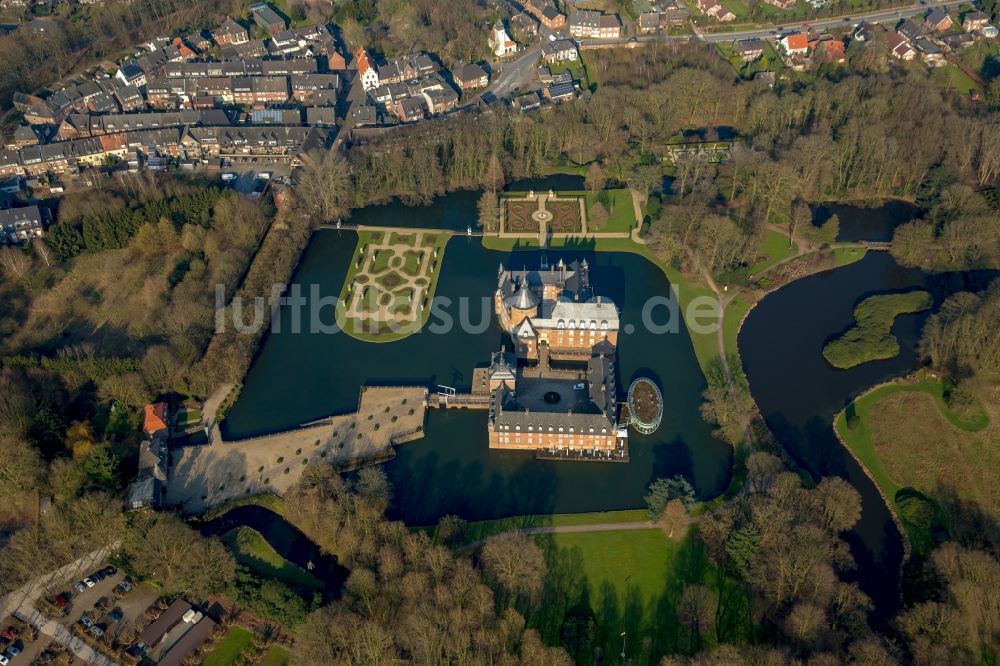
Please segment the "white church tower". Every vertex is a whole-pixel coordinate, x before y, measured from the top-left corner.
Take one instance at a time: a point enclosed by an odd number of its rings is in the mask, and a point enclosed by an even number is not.
[[[503,24],[502,20],[499,20],[494,27],[489,41],[489,45],[496,57],[504,57],[516,53],[517,49],[517,43],[511,40]]]

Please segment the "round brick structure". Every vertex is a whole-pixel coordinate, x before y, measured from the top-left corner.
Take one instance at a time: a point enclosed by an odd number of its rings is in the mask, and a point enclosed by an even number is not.
[[[663,399],[660,390],[649,378],[637,378],[630,386],[628,391],[627,402],[630,418],[630,425],[641,434],[651,434],[659,427],[663,414]]]

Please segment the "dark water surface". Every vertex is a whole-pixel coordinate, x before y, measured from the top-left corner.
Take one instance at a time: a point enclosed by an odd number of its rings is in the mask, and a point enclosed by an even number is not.
[[[485,411],[430,410],[423,439],[398,447],[398,456],[385,467],[394,484],[395,498],[391,513],[411,524],[428,524],[449,513],[475,519],[527,514],[641,508],[648,484],[658,477],[682,474],[690,478],[701,496],[717,496],[729,483],[731,448],[712,437],[698,410],[705,384],[685,328],[674,334],[653,335],[640,326],[642,308],[647,299],[669,293],[669,283],[659,268],[640,256],[626,253],[552,252],[549,261],[587,257],[591,264],[591,279],[601,294],[613,299],[622,311],[622,323],[634,323],[636,331],[620,338],[618,358],[619,399],[635,376],[652,376],[661,384],[666,402],[663,424],[653,436],[631,436],[629,464],[536,461],[531,453],[488,450]],[[223,426],[227,437],[243,437],[270,432],[357,408],[361,385],[445,385],[468,391],[476,365],[484,365],[503,342],[490,302],[500,261],[517,268],[538,266],[540,251],[496,252],[484,249],[478,240],[459,236],[449,241],[436,294],[456,304],[446,310],[457,322],[465,304],[466,319],[483,330],[470,334],[457,325],[448,334],[433,334],[426,325],[420,332],[398,342],[379,344],[359,341],[341,333],[288,333],[291,316],[286,308],[282,313],[282,331],[268,335]],[[322,231],[314,237],[293,280],[308,292],[316,284],[319,296],[338,296],[357,239],[353,232]],[[433,206],[415,209],[396,204],[360,211],[351,222],[395,224],[414,220],[414,226],[440,226],[475,215],[474,195],[462,192],[439,199]]]
[[[848,537],[858,566],[857,578],[866,592],[874,599],[880,612],[891,613],[898,604],[899,566],[902,554],[901,539],[876,488],[836,438],[832,425],[833,417],[856,396],[879,382],[912,372],[919,366],[916,349],[922,328],[930,312],[897,317],[893,330],[900,342],[901,353],[893,359],[870,362],[848,370],[833,369],[820,354],[824,344],[853,323],[853,309],[860,300],[875,294],[924,288],[934,296],[934,310],[953,292],[983,289],[996,271],[932,274],[899,266],[887,252],[869,252],[865,258],[854,264],[799,280],[765,297],[748,316],[737,342],[754,397],[777,440],[815,477],[834,475],[845,477],[861,493],[863,510],[860,523]]]

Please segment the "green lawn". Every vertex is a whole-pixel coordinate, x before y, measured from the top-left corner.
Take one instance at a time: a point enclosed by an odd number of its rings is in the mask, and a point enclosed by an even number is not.
[[[282,516],[285,509],[284,499],[272,493],[266,492],[231,500],[209,509],[200,516],[200,520],[207,522],[223,515],[234,508],[247,505],[255,505],[264,507]]]
[[[565,194],[581,195],[585,196],[585,204],[589,214],[591,207],[595,202],[600,201],[609,212],[609,220],[600,228],[591,228],[588,222],[588,227],[591,231],[614,232],[628,232],[636,226],[635,213],[631,195],[627,189],[612,189],[599,192],[574,192]]]
[[[766,230],[762,250],[762,258],[755,263],[748,266],[716,275],[715,279],[720,285],[729,284],[746,285],[752,278],[752,276],[757,276],[779,262],[797,254],[799,246],[793,241],[790,246],[787,234],[772,230]]]
[[[841,439],[867,469],[884,495],[898,510],[906,495],[900,492],[912,484],[917,486],[917,479],[896,479],[891,476],[875,448],[871,428],[872,420],[880,402],[894,394],[909,392],[926,393],[932,397],[940,413],[950,424],[967,433],[981,432],[989,426],[989,417],[981,405],[974,407],[968,415],[955,414],[944,401],[944,387],[941,380],[923,372],[916,383],[894,383],[879,387],[860,396],[839,413],[834,421],[835,430]],[[917,442],[909,439],[900,443],[901,449],[916,458],[924,458],[920,446],[938,446],[946,437],[941,433],[918,428],[918,431],[930,438],[930,442]],[[925,530],[910,523],[904,516],[903,521],[908,535],[916,550],[924,550],[920,544],[926,545],[930,540]],[[933,486],[934,478],[922,479],[923,484]],[[978,464],[977,453],[970,453],[976,461],[968,464]],[[953,458],[950,463],[957,464],[961,462]]]
[[[864,258],[867,252],[867,248],[854,246],[840,246],[833,249],[836,267],[848,265]]]
[[[945,73],[947,74],[949,85],[959,93],[964,96],[969,96],[971,91],[975,89],[981,89],[977,83],[954,64],[948,63],[944,68]]]
[[[671,573],[674,560],[682,544],[668,540],[659,528],[643,529],[605,532],[588,532],[542,535],[538,538],[549,539],[562,556],[575,550],[579,552],[581,564],[580,569],[592,590],[601,590],[607,583],[623,598],[631,585],[637,586],[647,603],[660,595],[666,587]]]
[[[222,540],[232,552],[237,561],[264,577],[275,579],[292,586],[303,588],[320,589],[324,587],[322,583],[308,572],[286,560],[269,544],[259,532],[248,527],[240,527],[223,535]]]
[[[212,651],[205,655],[202,662],[202,666],[229,666],[236,663],[242,652],[248,648],[253,638],[253,633],[242,627],[234,626],[229,629],[225,635],[216,645]]]
[[[271,646],[265,654],[261,662],[260,661],[261,666],[288,666],[290,659],[289,653],[285,649],[275,646]]]
[[[742,297],[734,297],[727,305],[724,313],[723,324],[723,342],[725,349],[727,355],[731,356],[736,355],[738,358],[738,347],[737,342],[739,327],[744,317],[751,307],[751,303]]]

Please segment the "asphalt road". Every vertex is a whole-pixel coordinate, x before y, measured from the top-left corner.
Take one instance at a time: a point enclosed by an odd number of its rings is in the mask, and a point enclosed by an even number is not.
[[[968,3],[952,0],[945,0],[940,2],[930,2],[870,12],[797,22],[780,23],[770,27],[750,30],[700,33],[693,35],[675,35],[671,36],[653,35],[612,40],[585,40],[583,44],[624,45],[634,41],[643,42],[659,40],[674,41],[687,41],[695,39],[710,42],[726,42],[754,38],[768,38],[806,26],[819,29],[851,26],[859,24],[863,21],[871,23],[894,23],[902,19],[924,14],[931,8],[955,8]]]

